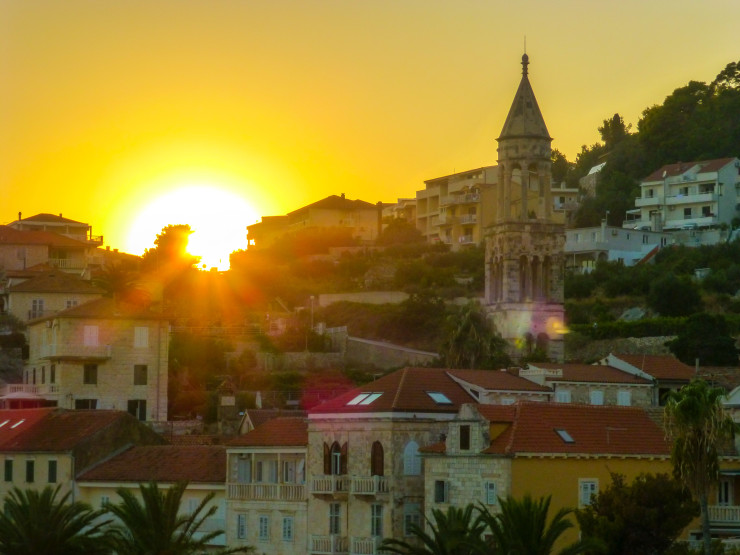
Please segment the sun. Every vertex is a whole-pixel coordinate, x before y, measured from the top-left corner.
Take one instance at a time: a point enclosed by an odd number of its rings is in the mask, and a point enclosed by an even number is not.
[[[158,233],[167,225],[189,224],[193,232],[190,237],[188,248],[190,254],[201,257],[199,265],[201,269],[209,269],[227,270],[229,266],[229,254],[233,251],[246,248],[246,226],[254,222],[258,217],[255,211],[243,197],[225,188],[211,185],[195,184],[184,184],[164,193],[148,203],[131,223],[128,240],[132,252],[143,253],[144,248],[151,248]]]

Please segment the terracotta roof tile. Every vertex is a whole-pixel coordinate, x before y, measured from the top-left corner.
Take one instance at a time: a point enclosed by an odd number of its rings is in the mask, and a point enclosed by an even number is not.
[[[289,446],[304,447],[308,445],[308,439],[307,422],[305,418],[287,417],[282,417],[269,420],[249,432],[238,437],[227,443],[228,446],[281,446],[285,447]]]
[[[58,312],[53,315],[35,320],[36,322],[50,319],[63,318],[82,318],[105,319],[147,319],[151,320],[164,319],[168,318],[161,313],[153,311],[148,305],[141,305],[129,303],[118,302],[111,298],[101,298]]]
[[[84,280],[74,275],[60,271],[54,271],[38,275],[33,277],[9,288],[9,292],[45,292],[52,293],[56,292],[65,293],[98,294],[103,294],[102,290],[92,285],[90,281]]]
[[[520,391],[551,392],[550,388],[538,384],[528,379],[517,376],[507,371],[483,370],[464,370],[452,369],[448,371],[450,375],[461,380],[490,391]]]
[[[519,402],[516,406],[516,414],[507,433],[499,435],[483,453],[512,455],[524,453],[541,453],[605,455],[644,455],[667,456],[670,450],[664,431],[644,409],[632,407],[600,406],[554,403]],[[558,433],[562,429],[572,438],[572,442],[565,441]]]
[[[226,446],[189,445],[161,445],[159,446],[135,446],[98,465],[79,476],[78,481],[147,482],[153,480],[159,482],[167,482],[186,481],[200,483],[226,483]]]
[[[475,402],[474,398],[458,383],[451,377],[446,369],[430,368],[405,368],[382,377],[375,381],[352,390],[309,410],[309,415],[328,413],[357,413],[402,412],[456,413],[461,404]],[[362,394],[374,394],[379,395],[363,399],[371,402],[365,404],[360,403],[348,404]],[[429,393],[442,393],[449,402],[436,402]]]
[[[674,177],[682,174],[695,166],[700,165],[699,173],[715,172],[721,169],[728,164],[735,160],[735,158],[723,158],[711,160],[690,162],[682,162],[665,165],[660,168],[649,175],[642,180],[643,182],[662,181],[664,176],[664,171],[666,177]]]
[[[60,215],[45,213],[40,213],[23,219],[22,218],[21,222],[41,222],[64,223],[78,224],[86,227],[87,224],[66,218],[65,218]]]
[[[71,247],[88,248],[87,243],[70,238],[56,233],[45,231],[25,231],[17,230],[5,225],[0,225],[0,244],[17,245],[44,245],[62,247]]]
[[[6,410],[0,411],[0,423],[7,419],[11,421],[6,426],[0,427],[0,451],[67,451],[122,418],[134,418],[126,412],[107,410],[78,410],[70,411],[52,408],[52,409]],[[8,429],[19,418],[26,418],[26,422],[12,430]]]
[[[615,357],[648,374],[657,379],[670,380],[690,380],[695,377],[696,373],[694,368],[669,355],[651,355],[629,354],[614,354]]]
[[[247,409],[246,414],[253,426],[255,428],[270,420],[280,417],[292,417],[305,418],[307,414],[304,410],[265,409],[264,409]]]
[[[166,437],[171,445],[186,446],[196,446],[194,445],[205,446],[218,445],[224,442],[218,436],[194,434],[175,434]]]
[[[570,382],[613,383],[618,383],[642,385],[649,385],[652,383],[648,380],[609,366],[601,365],[594,365],[571,363],[558,364],[550,363],[534,363],[529,366],[551,370],[562,370],[562,376],[545,376],[547,382],[557,382],[561,381]]]
[[[341,210],[361,210],[376,209],[376,205],[358,199],[352,200],[336,195],[330,195],[330,196],[290,212],[287,216],[292,216],[304,211],[312,209]]]

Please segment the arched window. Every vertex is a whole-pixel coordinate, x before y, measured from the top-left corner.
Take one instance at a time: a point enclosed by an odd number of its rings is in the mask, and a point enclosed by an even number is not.
[[[404,456],[403,460],[404,464],[404,475],[421,475],[421,458],[419,452],[419,445],[413,440],[406,444],[404,451]]]
[[[334,475],[338,475],[342,473],[341,471],[342,465],[341,448],[338,442],[334,442],[330,449],[330,474]]]
[[[371,451],[371,476],[384,476],[384,452],[382,444],[378,441],[376,441],[372,444]]]

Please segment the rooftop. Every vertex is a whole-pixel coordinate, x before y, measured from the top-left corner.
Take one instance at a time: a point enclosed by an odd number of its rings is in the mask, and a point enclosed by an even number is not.
[[[279,417],[264,422],[249,432],[234,439],[226,444],[230,447],[254,447],[259,446],[292,447],[306,447],[308,442],[307,422],[305,418],[297,417]]]

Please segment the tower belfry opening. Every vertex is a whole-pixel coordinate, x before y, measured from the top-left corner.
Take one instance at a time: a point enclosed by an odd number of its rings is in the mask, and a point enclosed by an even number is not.
[[[565,242],[564,225],[554,217],[551,187],[551,138],[529,81],[529,56],[525,53],[522,57],[522,77],[498,140],[498,186],[494,222],[486,232],[486,304],[497,330],[514,345],[530,344],[534,341],[546,348],[549,357],[556,360],[563,359],[562,339],[564,328],[563,288],[564,246]]]

